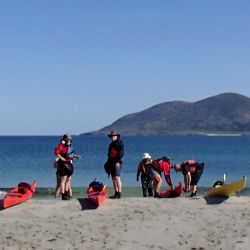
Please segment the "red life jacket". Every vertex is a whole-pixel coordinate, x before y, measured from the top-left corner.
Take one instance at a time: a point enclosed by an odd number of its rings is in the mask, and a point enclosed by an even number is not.
[[[109,153],[109,157],[111,158],[115,158],[119,156],[119,153],[113,148],[112,148]]]
[[[158,168],[160,172],[164,172],[164,175],[169,176],[170,174],[170,172],[171,164],[165,161],[162,161],[158,163]]]
[[[167,175],[166,180],[167,184],[171,187],[172,187],[172,182],[170,176],[171,163],[164,161],[160,161],[160,162],[157,160],[155,160],[152,162],[153,164],[157,169],[159,173],[159,175],[162,171],[166,177]]]
[[[74,154],[74,150],[72,146],[66,146],[61,143],[60,143],[54,151],[55,156],[57,156],[59,154],[63,157],[67,159],[73,159]]]
[[[196,170],[196,161],[194,160],[188,160],[183,163],[189,165],[189,169],[190,173],[194,173]]]
[[[152,164],[156,167],[159,173],[164,172],[164,175],[170,175],[170,172],[171,164],[165,161],[160,161],[160,162],[157,160],[153,160]]]

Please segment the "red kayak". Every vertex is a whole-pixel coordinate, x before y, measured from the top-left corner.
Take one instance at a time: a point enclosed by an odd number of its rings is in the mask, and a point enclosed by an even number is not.
[[[173,190],[167,190],[160,192],[159,191],[159,195],[163,198],[172,198],[179,197],[181,195],[182,191],[182,184],[180,181],[180,184]]]
[[[87,191],[88,200],[93,204],[97,206],[99,206],[107,199],[108,195],[108,188],[105,186],[93,186],[88,188]]]
[[[7,208],[21,203],[26,201],[30,198],[32,197],[35,192],[36,188],[36,182],[34,181],[30,184],[22,182],[18,184],[18,187],[13,188],[11,191],[7,193],[3,199],[3,208]]]

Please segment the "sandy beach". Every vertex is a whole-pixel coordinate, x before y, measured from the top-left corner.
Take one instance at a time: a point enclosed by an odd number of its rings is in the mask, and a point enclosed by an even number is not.
[[[249,249],[250,223],[250,197],[231,197],[225,200],[217,199],[206,200],[202,196],[194,198],[183,197],[172,199],[134,198],[125,198],[118,200],[107,199],[100,208],[95,209],[84,199],[75,198],[69,201],[53,200],[32,199],[25,203],[5,210],[0,210],[0,226],[1,230],[0,237],[0,249],[101,249],[201,249],[228,249]]]

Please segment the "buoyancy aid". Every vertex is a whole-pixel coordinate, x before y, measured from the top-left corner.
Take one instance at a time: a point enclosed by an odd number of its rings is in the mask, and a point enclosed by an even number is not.
[[[193,165],[197,164],[196,163],[196,161],[194,160],[188,160],[184,162],[184,164]]]
[[[119,153],[112,147],[109,152],[109,158],[115,158],[119,156]]]
[[[139,164],[137,170],[137,176],[141,175],[140,174],[140,173],[145,174],[146,174],[145,163],[143,159]]]
[[[121,140],[117,140],[112,142],[111,143],[109,146],[108,153],[108,157],[111,159],[117,159],[119,162],[123,156],[123,152],[124,148],[123,143]]]
[[[166,179],[167,184],[171,187],[173,186],[172,183],[170,175],[170,169],[172,166],[170,162],[165,161],[153,160],[151,163],[152,165],[159,174],[161,175],[161,172],[163,172]]]
[[[67,159],[73,159],[74,157],[74,150],[72,146],[67,146],[67,152],[64,157]]]
[[[153,160],[152,163],[153,164],[155,168],[159,169],[159,162],[157,160]]]
[[[59,144],[57,148],[55,150],[55,155],[58,155],[59,154],[66,159],[73,159],[74,154],[74,150],[72,146],[70,145],[71,146],[66,146],[62,144]]]
[[[194,173],[196,170],[196,166],[197,162],[194,160],[188,160],[184,162],[184,164],[189,166],[189,169],[190,173]]]

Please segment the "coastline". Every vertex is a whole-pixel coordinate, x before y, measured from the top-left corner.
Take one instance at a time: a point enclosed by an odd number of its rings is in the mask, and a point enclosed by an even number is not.
[[[250,197],[234,197],[226,199],[217,199],[207,200],[202,197],[188,198],[183,197],[171,199],[135,198],[137,197],[124,198],[117,200],[108,199],[98,208],[93,209],[86,203],[86,199],[73,199],[69,201],[32,199],[20,205],[0,211],[0,219],[1,233],[0,237],[2,249],[88,249],[136,249],[140,250],[151,249],[204,249],[208,250],[227,249],[240,249],[245,250],[249,248],[250,222]]]
[[[123,197],[128,198],[138,198],[142,197],[142,191],[141,187],[123,187],[122,193]],[[34,197],[43,197],[47,198],[50,197],[54,198],[53,193],[54,195],[54,189],[52,188],[38,188]],[[78,187],[73,188],[73,193],[74,197],[79,198],[85,198],[87,197],[86,193],[87,189],[87,187],[80,188]],[[241,196],[246,197],[250,197],[250,188],[246,187],[241,191],[234,196],[240,197]],[[211,187],[198,187],[197,197],[203,197],[205,194],[210,188]],[[114,191],[113,192],[113,187],[109,186],[108,185],[109,195],[112,195]],[[182,196],[184,197],[189,195],[189,193],[185,194],[186,193],[182,192]],[[169,189],[167,188],[169,187],[164,187],[160,189],[162,190],[160,191]]]
[[[38,188],[37,188],[35,193],[33,197],[33,199],[54,199],[54,187],[40,187]],[[133,198],[138,198],[142,197],[142,190],[140,186],[134,187],[124,186],[122,192],[123,197],[128,198],[135,197]],[[87,197],[86,193],[87,189],[87,187],[73,187],[73,196],[76,198],[85,198]],[[245,187],[242,191],[236,194],[235,196],[240,197],[240,196],[245,197],[250,197],[250,189],[249,187]],[[210,188],[211,187],[198,187],[197,197],[203,197],[205,194]],[[0,192],[3,194],[0,193],[0,198],[3,197],[4,193],[8,192],[11,188],[0,188]],[[113,187],[108,185],[109,195],[113,195]],[[169,188],[165,186],[164,186],[160,189],[162,190],[166,190]],[[183,191],[182,196],[184,197],[190,195],[187,193],[186,195]]]

